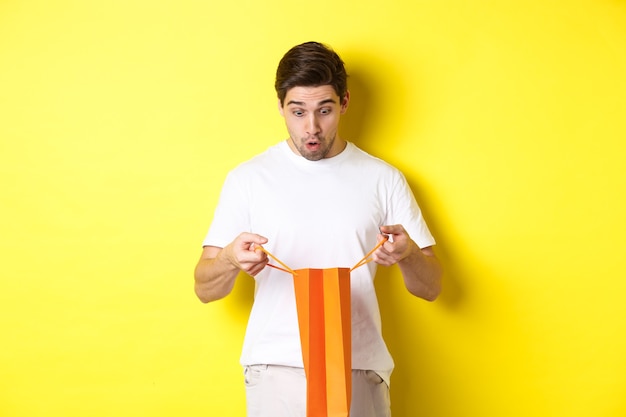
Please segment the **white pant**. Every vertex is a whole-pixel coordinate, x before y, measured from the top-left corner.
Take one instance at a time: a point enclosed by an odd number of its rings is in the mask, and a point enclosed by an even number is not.
[[[247,417],[306,417],[306,381],[304,369],[271,365],[253,365],[244,367],[244,372],[246,389]],[[374,371],[352,370],[352,393],[350,417],[391,417],[389,390],[387,385]]]

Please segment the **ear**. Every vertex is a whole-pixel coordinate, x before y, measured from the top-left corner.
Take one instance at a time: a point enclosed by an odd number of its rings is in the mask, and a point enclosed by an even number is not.
[[[278,108],[280,115],[284,117],[284,109],[280,99],[278,99],[277,105],[278,103]]]
[[[341,114],[344,114],[347,110],[350,98],[350,92],[347,90],[345,95],[341,103]]]

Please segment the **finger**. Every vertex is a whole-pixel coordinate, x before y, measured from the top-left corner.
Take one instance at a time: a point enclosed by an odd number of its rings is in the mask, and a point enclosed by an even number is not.
[[[384,226],[380,226],[380,232],[384,234],[397,235],[405,233],[404,227],[401,225],[382,225]]]
[[[268,258],[265,252],[259,249],[258,245],[257,247],[255,248],[260,250],[254,250],[247,252],[246,256],[246,260],[251,263],[257,264],[258,263],[266,262]]]
[[[238,238],[240,242],[241,247],[254,252],[256,245],[262,245],[268,242],[268,240],[266,237],[256,234],[244,232],[244,233],[240,234]]]
[[[265,266],[265,264],[260,264],[258,265],[257,265],[253,268],[250,271],[250,275],[255,276],[263,270]]]
[[[382,240],[388,240],[390,236],[382,231],[381,229],[380,232],[377,236],[377,241],[380,242]]]
[[[376,263],[380,265],[387,266],[389,266],[393,264],[393,260],[391,256],[388,254],[384,252],[378,252],[378,251],[374,254],[373,258]]]
[[[243,242],[250,243],[263,244],[267,242],[268,240],[267,238],[261,235],[253,233],[244,232],[239,235],[239,240],[240,238]]]
[[[380,235],[381,237],[379,240],[380,243],[383,239],[384,241],[385,242],[381,245],[379,247],[375,252],[377,254],[388,256],[389,254],[389,248],[393,247],[391,242],[389,241],[388,236],[384,235]]]

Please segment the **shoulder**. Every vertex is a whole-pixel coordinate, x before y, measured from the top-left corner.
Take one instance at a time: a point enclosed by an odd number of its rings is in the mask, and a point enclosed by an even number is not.
[[[403,175],[399,169],[390,163],[361,149],[352,143],[348,143],[347,149],[349,152],[349,156],[352,163],[355,164],[361,168],[369,170],[369,172],[374,171],[379,175],[386,175],[392,177],[403,177]]]
[[[246,176],[253,172],[257,173],[262,169],[270,169],[279,165],[282,159],[282,155],[284,152],[283,148],[284,144],[282,142],[271,146],[264,151],[236,165],[229,173],[230,177]]]

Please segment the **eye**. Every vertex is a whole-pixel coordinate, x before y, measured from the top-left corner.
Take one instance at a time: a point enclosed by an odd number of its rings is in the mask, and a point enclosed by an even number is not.
[[[300,110],[295,110],[291,113],[295,116],[298,117],[302,117],[304,115],[304,111]]]
[[[331,114],[332,110],[331,108],[323,108],[321,109],[320,110],[320,114],[325,115]]]

